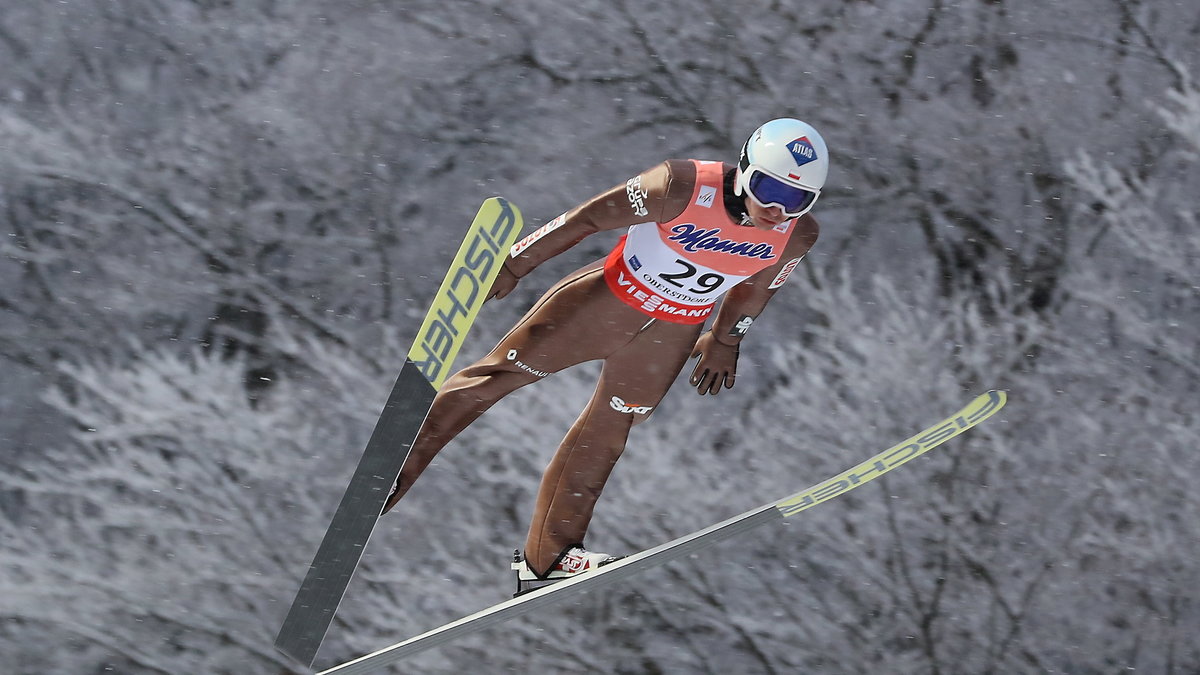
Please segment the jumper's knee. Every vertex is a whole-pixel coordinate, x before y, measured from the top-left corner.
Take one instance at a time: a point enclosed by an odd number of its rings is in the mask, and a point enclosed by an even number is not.
[[[438,403],[458,409],[476,410],[482,412],[511,392],[530,383],[536,379],[522,373],[495,368],[472,367],[459,372],[447,379],[437,396]]]

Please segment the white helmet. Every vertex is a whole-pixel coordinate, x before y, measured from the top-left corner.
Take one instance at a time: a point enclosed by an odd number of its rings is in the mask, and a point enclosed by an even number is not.
[[[829,165],[828,152],[823,138],[811,125],[796,119],[782,118],[767,122],[757,129],[743,145],[733,191],[739,196],[748,195],[763,207],[778,206],[789,217],[796,217],[810,210],[818,197],[826,179]]]

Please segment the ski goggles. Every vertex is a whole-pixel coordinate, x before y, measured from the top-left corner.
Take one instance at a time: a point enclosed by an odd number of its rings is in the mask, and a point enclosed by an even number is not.
[[[811,209],[819,195],[819,191],[810,190],[778,179],[755,166],[747,167],[748,177],[745,184],[750,195],[759,205],[766,207],[777,206],[789,217],[799,216]]]

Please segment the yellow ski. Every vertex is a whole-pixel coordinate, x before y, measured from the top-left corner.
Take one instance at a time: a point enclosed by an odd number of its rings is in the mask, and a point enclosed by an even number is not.
[[[989,418],[1004,406],[1007,395],[1001,391],[989,391],[975,399],[962,410],[847,471],[779,501],[771,503],[661,545],[605,565],[593,571],[540,588],[422,634],[322,672],[318,675],[360,675],[377,671],[384,666],[414,654],[551,604],[558,603],[581,592],[600,588],[644,570],[708,547],[718,542],[766,523],[788,517],[849,491],[913,459]]]
[[[775,506],[783,516],[789,517],[830,499],[871,480],[921,455],[948,440],[964,432],[997,412],[1006,403],[1006,394],[1001,391],[990,391],[978,397],[965,408],[949,418],[880,453],[874,457],[844,472],[810,488],[777,502]]]
[[[275,647],[301,664],[310,667],[362,555],[392,487],[436,393],[449,374],[451,366],[509,251],[524,224],[519,210],[502,198],[489,198],[481,206],[423,322],[370,439],[277,637]]]

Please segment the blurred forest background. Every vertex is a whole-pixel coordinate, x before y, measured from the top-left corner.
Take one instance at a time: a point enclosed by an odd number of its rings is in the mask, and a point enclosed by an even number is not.
[[[588,545],[618,554],[643,549],[811,485],[936,421],[988,387],[1011,392],[1003,415],[899,471],[780,527],[765,528],[611,589],[419,655],[396,672],[697,673],[1200,673],[1200,493],[1186,481],[1200,470],[1197,189],[1200,184],[1200,18],[1193,2],[1140,0],[863,0],[679,2],[508,0],[69,0],[3,3],[0,15],[0,667],[6,673],[293,673],[271,643],[392,384],[419,319],[479,202],[495,194],[514,200],[534,226],[668,156],[733,160],[747,133],[772,116],[800,116],[824,131],[834,163],[817,211],[823,239],[747,337],[735,390],[700,399],[681,382],[649,424],[638,427],[601,503]],[[521,543],[541,469],[587,397],[598,369],[589,364],[512,395],[451,446],[376,534],[317,663],[325,668],[509,597],[511,550]],[[458,365],[480,356],[557,276],[607,252],[610,236],[596,236],[537,270],[506,300],[488,305]]]

